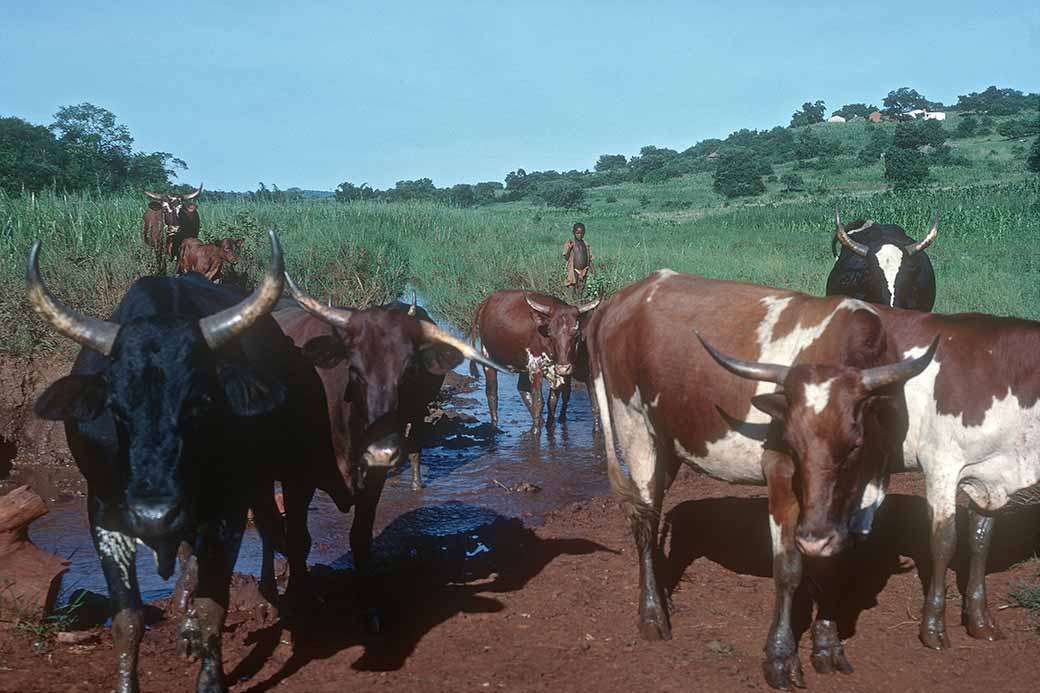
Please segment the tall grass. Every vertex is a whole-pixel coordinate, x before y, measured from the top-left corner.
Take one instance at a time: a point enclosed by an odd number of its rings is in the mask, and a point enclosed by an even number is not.
[[[562,247],[577,217],[586,223],[597,267],[592,290],[612,291],[661,267],[721,278],[738,279],[821,294],[832,260],[833,209],[840,208],[846,220],[863,217],[901,225],[913,236],[922,237],[935,211],[943,215],[938,239],[929,250],[938,280],[937,312],[978,311],[1040,319],[1040,187],[1035,180],[904,193],[844,193],[809,199],[760,201],[723,205],[706,197],[688,208],[676,209],[645,185],[650,202],[632,207],[607,202],[600,194],[593,196],[590,209],[580,215],[517,203],[465,210],[430,204],[338,203],[320,200],[285,204],[246,201],[202,202],[203,238],[246,236],[241,271],[255,279],[268,262],[269,248],[262,231],[270,226],[280,232],[289,271],[313,294],[345,306],[387,302],[412,281],[441,313],[465,327],[478,301],[494,290],[521,285],[563,295]],[[134,279],[150,266],[140,230],[144,201],[134,196],[99,198],[58,196],[0,198],[0,349],[20,351],[33,347],[53,348],[61,344],[29,314],[24,298],[24,254],[34,239],[43,239],[42,271],[55,292],[80,311],[107,316]],[[667,197],[677,193],[679,183],[668,181]],[[691,175],[688,185],[704,182]]]

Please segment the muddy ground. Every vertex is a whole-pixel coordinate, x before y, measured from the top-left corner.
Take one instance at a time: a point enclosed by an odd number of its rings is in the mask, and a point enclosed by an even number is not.
[[[568,504],[541,517],[509,517],[488,511],[487,521],[475,530],[409,537],[411,514],[459,510],[450,506],[428,506],[380,521],[382,634],[370,637],[363,628],[351,571],[314,566],[317,609],[289,632],[260,598],[252,577],[236,576],[224,645],[226,670],[235,691],[332,691],[389,688],[409,690],[728,690],[765,689],[759,666],[773,601],[766,503],[761,489],[731,486],[686,471],[667,496],[665,557],[660,570],[672,595],[673,640],[661,643],[642,642],[636,628],[638,572],[627,524],[611,498],[599,497]],[[808,633],[800,639],[808,688],[818,691],[1035,690],[1040,679],[1040,623],[1023,608],[1008,608],[1008,592],[1021,580],[1036,582],[1040,507],[998,519],[988,582],[991,601],[1006,639],[996,643],[973,641],[960,626],[959,584],[968,574],[961,552],[949,577],[948,624],[954,649],[937,654],[917,642],[917,621],[923,590],[917,567],[927,568],[927,513],[918,476],[897,476],[872,538],[854,551],[856,581],[845,592],[848,612],[840,624],[855,674],[818,676],[810,668]],[[110,691],[115,661],[108,629],[96,625],[86,630],[87,644],[65,646],[10,627],[0,627],[0,691]],[[60,432],[43,428],[21,440],[9,476],[40,485],[48,499],[74,497],[81,493]],[[198,666],[178,659],[172,646],[178,623],[162,617],[162,601],[149,610],[153,622],[142,646],[141,683],[145,691],[191,691]],[[4,367],[4,426],[26,414],[10,404],[61,365],[49,367],[42,377]],[[805,629],[808,614],[803,604],[798,630]],[[491,486],[487,494],[511,492]],[[20,426],[45,426],[20,419]],[[464,504],[480,504],[471,494]]]

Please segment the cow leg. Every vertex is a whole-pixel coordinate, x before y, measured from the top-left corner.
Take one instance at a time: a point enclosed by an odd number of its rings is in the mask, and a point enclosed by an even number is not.
[[[969,535],[970,557],[969,577],[962,607],[962,621],[967,627],[969,635],[974,638],[993,641],[1003,637],[988,608],[986,588],[986,565],[992,537],[994,517],[982,515],[973,506],[969,512],[971,526]]]
[[[812,626],[812,638],[813,642],[812,659],[813,666],[818,673],[825,674],[837,671],[848,674],[854,671],[845,654],[837,626],[837,613],[843,585],[841,580],[845,574],[844,569],[848,559],[843,555],[834,558],[816,559],[807,562],[811,581],[815,586],[814,597],[818,605],[818,612]]]
[[[563,381],[560,387],[561,403],[558,421],[562,423],[566,420],[566,414],[571,394],[572,382],[572,378],[568,377],[563,379]],[[552,416],[552,412],[550,407],[550,416]]]
[[[307,561],[311,544],[311,537],[308,530],[308,510],[315,491],[315,486],[288,479],[282,481],[283,497],[285,507],[286,547],[286,554],[289,566],[289,582],[286,589],[286,601],[291,606],[306,599]]]
[[[486,395],[489,408],[492,427],[497,427],[498,423],[498,374],[496,370],[485,367],[484,370]]]
[[[411,423],[408,427],[405,443],[411,470],[411,488],[414,492],[423,489],[421,473],[421,455],[422,445],[428,434],[429,426],[421,417]]]
[[[946,572],[956,547],[955,506],[956,484],[946,484],[940,488],[935,487],[941,480],[934,481],[932,486],[928,485],[929,476],[926,475],[926,493],[928,498],[931,521],[931,542],[932,572],[925,599],[919,633],[919,638],[925,646],[935,650],[949,649],[951,645],[945,627],[946,583]]]
[[[381,629],[379,613],[376,603],[375,581],[371,557],[372,553],[372,536],[377,506],[384,486],[386,476],[385,471],[377,471],[370,469],[367,474],[365,488],[356,501],[353,520],[350,532],[350,544],[359,581],[361,603],[366,605],[365,620],[370,633],[378,633]]]
[[[269,485],[261,485],[252,504],[254,522],[261,539],[262,556],[261,571],[259,586],[260,593],[273,605],[277,603],[278,594],[274,569],[274,555],[276,550],[286,554],[285,528],[284,520],[278,510],[274,497],[273,488]]]
[[[128,535],[102,528],[97,522],[92,511],[90,521],[92,534],[113,607],[112,635],[117,656],[116,693],[139,693],[138,663],[139,649],[144,630],[142,607],[136,573],[136,544],[134,539]],[[94,502],[89,502],[90,507],[94,507]]]
[[[548,400],[548,408],[546,420],[546,426],[549,431],[553,431],[556,422],[555,413],[559,396],[559,388],[550,384],[550,390]]]
[[[182,541],[178,551],[178,556],[181,568],[181,572],[172,595],[171,604],[175,613],[182,617],[186,614],[193,598],[197,587],[198,572],[197,567],[197,560],[190,544]]]
[[[764,455],[763,466],[768,485],[770,530],[772,543],[775,590],[774,614],[765,645],[766,658],[763,664],[763,672],[768,684],[774,688],[788,690],[791,686],[804,687],[804,678],[798,654],[798,644],[791,625],[792,606],[795,592],[801,581],[803,569],[802,556],[795,543],[795,532],[799,515],[799,507],[792,485],[794,466],[791,458],[768,450]]]
[[[180,645],[186,649],[189,656],[197,656],[202,660],[196,687],[197,693],[223,693],[227,690],[222,665],[222,632],[226,615],[231,577],[246,523],[246,508],[242,507],[224,515],[213,526],[205,528],[200,534],[197,544],[199,575],[197,594],[185,623],[185,631],[190,627],[197,630],[183,633]]]
[[[542,392],[542,383],[543,377],[541,371],[539,370],[529,374],[529,380],[530,392],[520,394],[526,395],[525,400],[532,417],[533,428],[536,433],[540,433],[542,426],[542,412],[544,404],[544,400]]]

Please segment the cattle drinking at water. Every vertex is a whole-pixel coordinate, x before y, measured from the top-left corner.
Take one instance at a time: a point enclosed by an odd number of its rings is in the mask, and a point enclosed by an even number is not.
[[[777,601],[766,644],[765,677],[774,688],[802,684],[802,674],[790,618],[793,595],[803,576],[802,551],[828,557],[840,551],[851,534],[869,531],[873,513],[883,498],[886,470],[897,463],[907,423],[901,385],[928,365],[935,347],[902,362],[874,307],[856,299],[815,297],[756,285],[707,279],[661,270],[613,295],[593,314],[586,328],[591,383],[604,431],[609,478],[630,519],[640,566],[640,630],[646,639],[667,639],[672,635],[667,606],[653,567],[658,549],[658,524],[664,494],[683,464],[728,482],[768,486],[770,522]],[[831,584],[823,583],[816,599],[818,610],[813,628],[813,664],[818,671],[851,670],[836,629],[835,614],[838,597]],[[631,475],[622,472],[614,444],[618,444]],[[694,347],[693,330],[700,334],[706,348]]]

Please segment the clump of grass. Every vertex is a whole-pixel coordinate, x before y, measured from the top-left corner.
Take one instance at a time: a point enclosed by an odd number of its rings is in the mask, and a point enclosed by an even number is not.
[[[83,606],[86,593],[81,591],[76,597],[59,607],[54,608],[51,613],[41,616],[28,616],[22,615],[16,618],[16,630],[29,635],[33,637],[32,650],[37,653],[46,653],[53,649],[58,633],[70,630],[76,619],[77,611]]]

